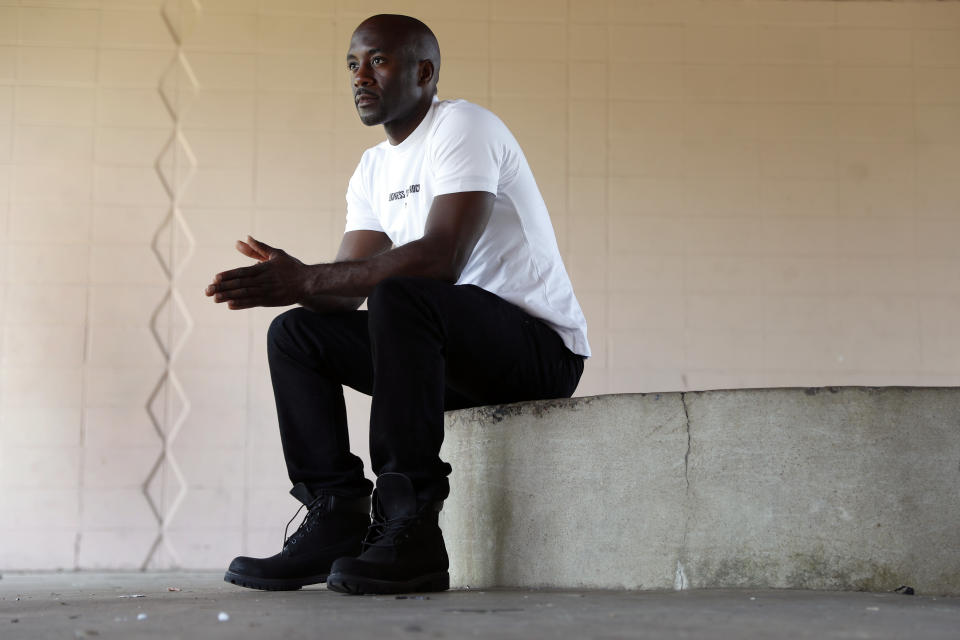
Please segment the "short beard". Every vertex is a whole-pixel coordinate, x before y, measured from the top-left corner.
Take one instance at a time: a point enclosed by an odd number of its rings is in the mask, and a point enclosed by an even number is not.
[[[383,123],[385,119],[385,115],[379,109],[374,112],[369,112],[365,115],[360,113],[359,108],[358,109],[358,114],[362,123],[367,126],[375,126]]]

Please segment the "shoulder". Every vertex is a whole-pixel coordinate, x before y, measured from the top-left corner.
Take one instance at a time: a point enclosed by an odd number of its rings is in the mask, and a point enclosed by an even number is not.
[[[500,118],[486,108],[464,100],[445,100],[438,103],[435,126],[435,133],[456,135],[457,134],[463,135],[473,133],[480,133],[487,135],[499,133],[509,135],[509,131]]]

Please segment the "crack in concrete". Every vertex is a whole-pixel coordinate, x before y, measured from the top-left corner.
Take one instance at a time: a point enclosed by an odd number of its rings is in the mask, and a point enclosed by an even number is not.
[[[689,473],[689,458],[691,450],[691,426],[688,408],[686,401],[685,392],[681,392],[680,396],[685,416],[686,422],[687,446],[684,457],[684,473],[687,493],[690,488]]]
[[[683,522],[682,537],[678,551],[674,586],[675,590],[685,590],[690,588],[690,580],[687,574],[687,562],[688,540],[690,529],[691,518],[689,462],[692,445],[692,437],[690,416],[685,392],[680,392],[680,398],[684,413],[687,439],[687,444],[684,456],[684,477],[686,486],[683,504]]]

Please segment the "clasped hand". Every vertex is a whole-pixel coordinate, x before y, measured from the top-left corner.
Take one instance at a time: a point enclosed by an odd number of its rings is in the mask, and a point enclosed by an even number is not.
[[[245,309],[255,307],[287,306],[299,302],[304,298],[307,266],[282,250],[271,247],[248,236],[247,241],[238,241],[236,247],[238,251],[251,258],[258,260],[258,264],[218,273],[211,284],[206,287],[205,294],[213,297],[216,303],[226,302],[229,309]]]

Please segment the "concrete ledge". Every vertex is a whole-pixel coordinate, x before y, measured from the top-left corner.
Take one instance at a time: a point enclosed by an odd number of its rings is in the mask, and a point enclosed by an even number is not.
[[[452,580],[456,586],[663,589],[751,587],[885,591],[909,584],[921,593],[960,594],[960,388],[832,388],[747,390],[601,396],[478,408],[447,413],[443,457],[453,465],[452,492],[441,518],[450,553]]]

